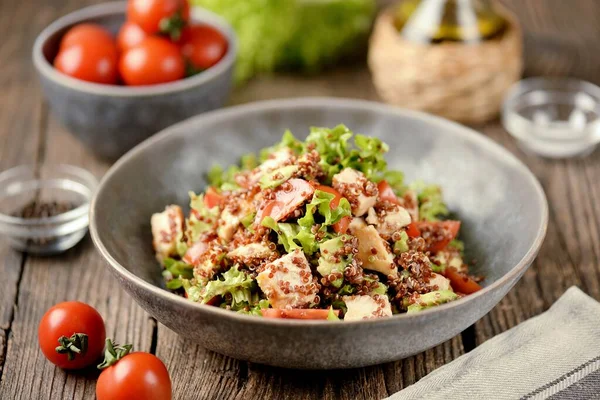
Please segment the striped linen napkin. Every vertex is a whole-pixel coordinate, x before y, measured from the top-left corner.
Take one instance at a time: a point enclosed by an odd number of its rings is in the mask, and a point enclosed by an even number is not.
[[[415,384],[391,396],[386,400],[414,400],[511,399],[532,400],[536,399],[573,400],[600,399],[600,304],[576,287],[571,287],[549,310],[487,341],[475,349],[433,372]]]

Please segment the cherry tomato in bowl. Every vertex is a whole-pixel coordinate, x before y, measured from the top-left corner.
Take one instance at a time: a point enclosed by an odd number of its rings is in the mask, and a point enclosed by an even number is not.
[[[117,47],[120,52],[123,52],[140,44],[148,35],[140,26],[132,22],[127,21],[123,24],[118,33],[117,38]]]
[[[98,312],[92,307],[84,303],[75,301],[70,301],[57,304],[48,310],[41,319],[38,329],[38,339],[41,350],[48,360],[59,367],[65,369],[80,369],[95,363],[102,354],[106,335],[104,321]]]
[[[190,14],[189,5],[187,0],[129,0],[127,6],[127,20],[138,25],[148,34],[165,33],[169,34],[172,38],[177,39],[181,33],[184,26],[188,23]]]
[[[79,24],[69,30],[62,39],[59,52],[54,60],[55,68],[65,74],[78,79],[95,83],[110,84],[116,84],[118,77],[117,69],[118,53],[116,44],[110,33],[99,25],[91,24]]]
[[[182,56],[177,46],[166,39],[158,37],[150,36],[145,39],[138,45],[128,50],[123,53],[119,62],[119,70],[121,77],[126,84],[134,86],[145,85],[151,85],[170,82],[184,78],[185,74],[185,64]]]
[[[227,40],[220,31],[214,28],[206,25],[193,25],[183,30],[179,43],[182,53],[191,66],[197,70],[202,70],[210,68],[223,58],[227,50],[228,45]]]

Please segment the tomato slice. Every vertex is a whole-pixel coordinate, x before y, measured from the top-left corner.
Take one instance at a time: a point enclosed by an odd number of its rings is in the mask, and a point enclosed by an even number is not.
[[[411,238],[415,238],[421,236],[421,233],[415,222],[413,222],[407,226],[407,235]]]
[[[461,225],[461,221],[455,221],[449,220],[447,221],[436,221],[432,222],[428,221],[421,221],[417,222],[417,228],[421,231],[421,235],[426,241],[428,245],[428,251],[435,253],[445,249],[450,242],[457,236]]]
[[[450,283],[455,292],[459,292],[465,294],[471,294],[476,292],[482,289],[482,287],[470,277],[460,272],[454,267],[447,267],[441,274],[451,281]]]
[[[209,187],[206,192],[204,198],[204,203],[208,208],[212,208],[216,206],[219,206],[222,200],[223,200],[223,196],[219,194],[215,188],[213,187]]]
[[[319,320],[326,320],[329,314],[329,309],[276,309],[271,308],[269,309],[262,309],[261,312],[264,318],[302,319]],[[339,317],[339,310],[333,310],[334,314]]]
[[[382,200],[385,200],[395,204],[399,204],[400,203],[396,195],[393,190],[389,184],[386,180],[381,180],[383,181],[379,182],[377,186],[378,186],[379,196]]]
[[[313,186],[303,179],[294,178],[289,180],[278,188],[274,193],[276,199],[267,201],[263,207],[259,208],[255,219],[258,223],[262,222],[264,217],[269,216],[273,218],[276,222],[283,220],[289,216],[307,200],[311,198],[315,190]]]
[[[337,208],[340,202],[343,197],[338,191],[331,187],[323,185],[316,185],[314,189],[322,191],[335,195],[330,204],[330,207],[333,211]],[[336,223],[333,226],[334,231],[341,234],[345,234],[348,230],[351,221],[351,217],[346,216]]]

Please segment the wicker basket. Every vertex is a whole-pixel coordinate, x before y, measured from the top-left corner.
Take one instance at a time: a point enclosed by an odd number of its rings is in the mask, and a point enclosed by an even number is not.
[[[464,123],[481,123],[494,118],[498,115],[505,94],[510,86],[520,78],[523,66],[521,29],[515,17],[505,9],[499,9],[508,22],[508,29],[499,39],[485,41],[478,45],[469,45],[458,43],[448,43],[425,45],[404,40],[393,24],[394,8],[390,7],[383,11],[376,20],[374,30],[370,42],[368,61],[375,87],[379,95],[390,104],[429,112]]]

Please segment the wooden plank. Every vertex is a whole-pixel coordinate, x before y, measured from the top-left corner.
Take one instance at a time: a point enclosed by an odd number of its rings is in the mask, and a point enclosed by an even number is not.
[[[169,367],[174,386],[174,393],[185,393],[185,399],[252,399],[256,398],[277,399],[376,399],[386,397],[417,381],[429,373],[459,356],[463,353],[462,344],[459,336],[429,351],[407,359],[392,363],[360,369],[332,371],[300,371],[277,368],[237,361],[209,351],[194,343],[182,338],[159,323],[157,354]]]
[[[0,157],[0,171],[22,164],[35,164],[39,146],[38,137],[44,125],[44,111],[39,100],[37,84],[34,75],[33,67],[29,61],[31,45],[36,35],[46,22],[41,14],[30,14],[28,3],[0,0],[0,34],[3,39],[0,48],[0,87],[2,91],[0,98]],[[23,255],[10,249],[7,240],[0,236],[0,320],[0,334],[2,338],[10,332],[24,259]],[[3,338],[0,342],[0,378],[2,375],[2,369],[6,347],[6,342]],[[15,22],[16,18],[26,22],[19,26]]]
[[[18,304],[8,342],[4,373],[0,385],[0,398],[47,398],[80,399],[94,398],[96,371],[82,374],[68,374],[47,362],[39,351],[37,343],[37,325],[44,312],[56,302],[76,299],[93,305],[104,317],[108,336],[114,338],[120,343],[133,343],[137,350],[149,351],[155,334],[155,321],[149,318],[118,285],[98,253],[94,249],[90,238],[86,237],[80,245],[59,257],[28,257],[25,264],[19,292]],[[95,159],[51,117],[49,122],[44,163],[50,164],[59,162],[82,166],[100,176],[107,169],[108,165]]]

